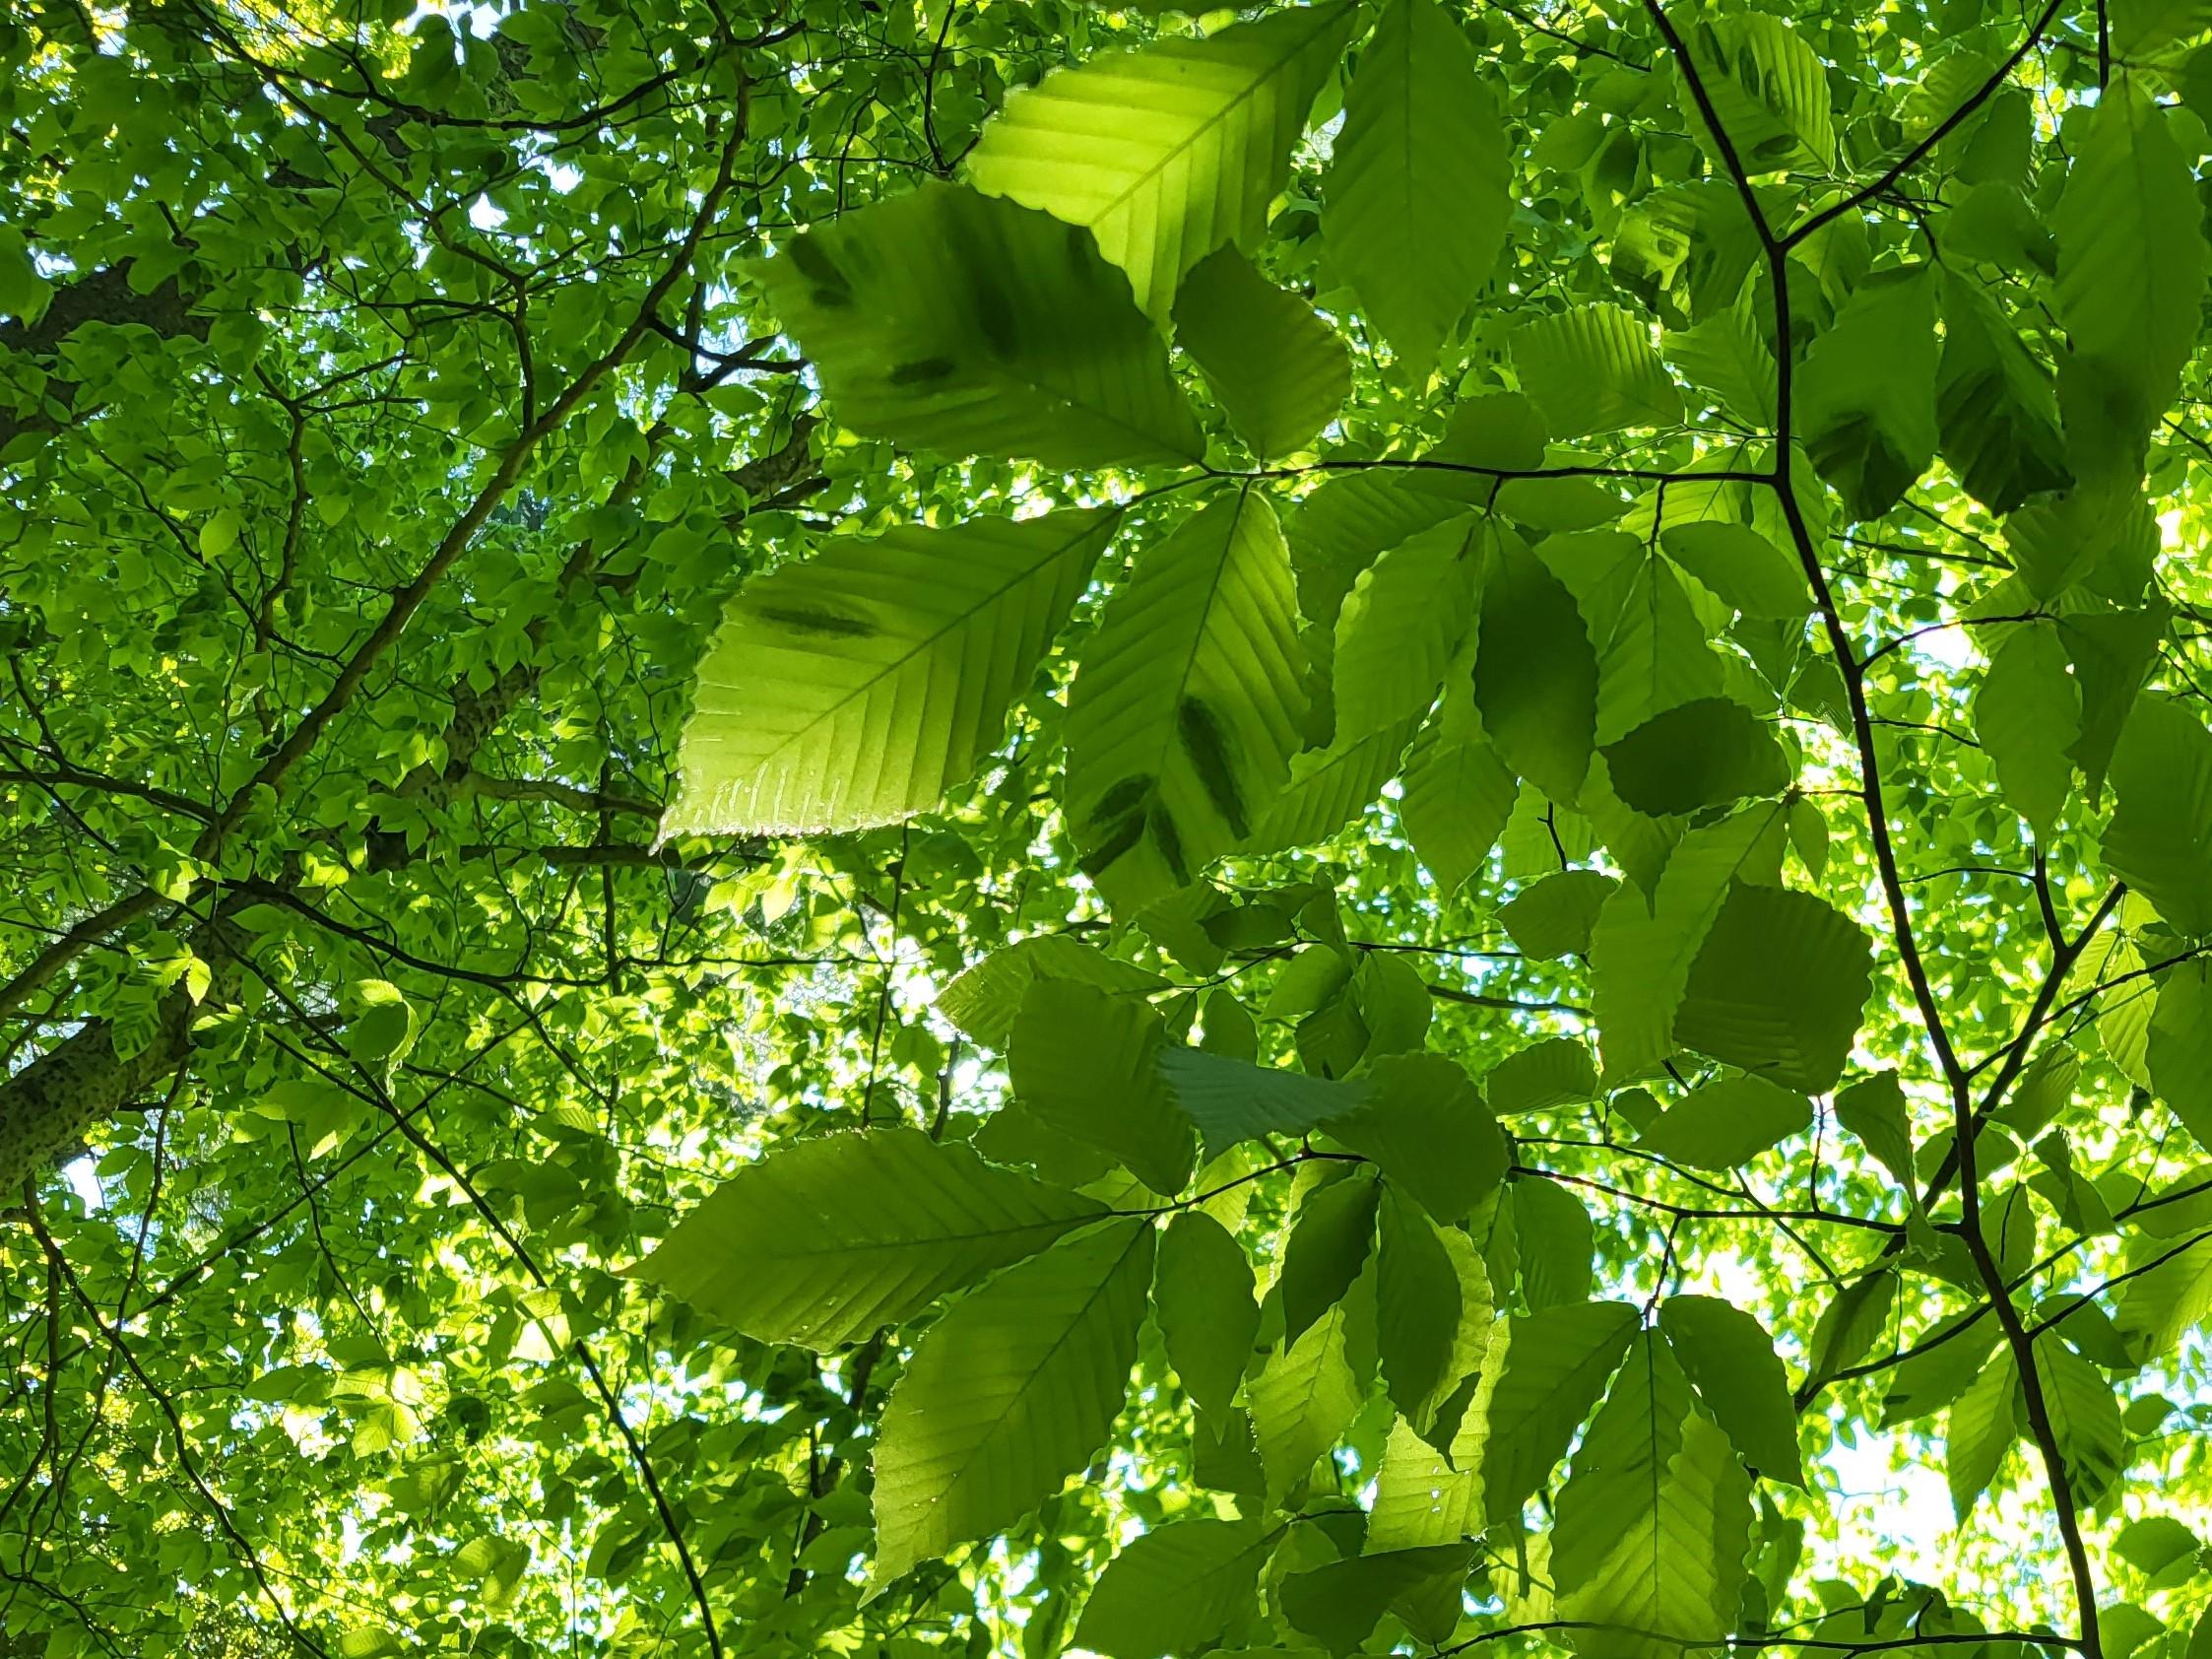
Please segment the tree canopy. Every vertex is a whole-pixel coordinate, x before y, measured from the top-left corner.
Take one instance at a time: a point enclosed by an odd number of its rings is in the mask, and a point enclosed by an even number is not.
[[[1977,1659],[2208,1659],[2207,1323],[2212,1307],[2212,414],[2203,400],[2212,10],[2201,1],[1334,0],[1206,13],[1059,0],[495,0],[486,5],[61,2],[0,19],[0,1651],[13,1655],[583,1655],[871,1659],[1911,1653]]]

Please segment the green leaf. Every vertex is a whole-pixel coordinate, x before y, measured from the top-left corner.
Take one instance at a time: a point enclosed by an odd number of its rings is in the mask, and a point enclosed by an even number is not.
[[[2158,1360],[2174,1352],[2187,1332],[2203,1324],[2212,1313],[2212,1238],[2199,1238],[2180,1245],[2155,1235],[2139,1235],[2128,1242],[2127,1271],[2132,1275],[2121,1291],[2114,1321],[2133,1354],[2145,1360]]]
[[[1994,1478],[2008,1449],[2018,1434],[2021,1412],[2019,1375],[2010,1350],[2002,1347],[1990,1357],[1973,1382],[1951,1408],[1946,1421],[1946,1471],[1956,1518],[1964,1524],[1976,1502]]]
[[[1459,1276],[1435,1226],[1417,1206],[1386,1184],[1380,1203],[1376,1266],[1377,1339],[1380,1367],[1393,1401],[1407,1418],[1416,1418],[1447,1376],[1460,1313]]]
[[[1484,1075],[1483,1084],[1489,1107],[1494,1116],[1506,1117],[1595,1097],[1599,1090],[1595,1068],[1588,1045],[1576,1038],[1558,1037],[1541,1039],[1506,1057]]]
[[[1426,374],[1443,340],[1495,266],[1512,209],[1507,136],[1461,23],[1430,0],[1391,0],[1360,55],[1324,185],[1323,232],[1327,247],[1381,332],[1417,378]]]
[[[2147,1064],[2156,1093],[2202,1147],[2212,1148],[2212,970],[2200,960],[2173,966],[2158,977],[2158,996],[2149,1027]]]
[[[1896,504],[1931,464],[1937,445],[1936,395],[1938,367],[1933,282],[1925,266],[1913,266],[1882,272],[1861,286],[1834,324],[1808,348],[1795,382],[1796,433],[1819,474],[1839,493],[1849,518],[1861,520],[1880,516]]]
[[[2096,1366],[2064,1344],[2054,1332],[2036,1339],[2032,1351],[2052,1433],[2075,1501],[2086,1507],[2100,1504],[2125,1468],[2126,1440],[2119,1408],[2111,1384]]]
[[[887,1128],[790,1144],[733,1175],[688,1214],[652,1253],[628,1271],[759,1341],[799,1343],[825,1350],[910,1317],[942,1295],[1041,1251],[1061,1235],[1104,1213],[1098,1203],[984,1162],[961,1145],[937,1143],[915,1130]]]
[[[1177,343],[1198,362],[1239,435],[1262,458],[1280,458],[1304,447],[1336,414],[1350,388],[1350,360],[1339,337],[1303,299],[1267,282],[1234,245],[1223,245],[1191,268],[1173,304]]]
[[[1980,285],[1946,268],[1940,275],[1945,333],[1936,385],[1938,451],[1969,493],[1994,514],[2010,513],[2033,494],[2066,489],[2074,482],[2058,428],[2056,401],[2051,376],[2028,352],[2014,327]]]
[[[1361,1647],[1386,1611],[1395,1613],[1420,1641],[1433,1645],[1449,1639],[1461,1617],[1463,1588],[1472,1564],[1473,1547],[1458,1543],[1355,1557],[1284,1578],[1281,1589],[1283,1616],[1294,1628],[1320,1639],[1333,1655],[1348,1655]]]
[[[1804,1486],[1796,1432],[1797,1417],[1783,1364],[1767,1332],[1754,1315],[1728,1302],[1708,1296],[1670,1295],[1660,1306],[1659,1330],[1708,1410],[1750,1468],[1762,1476]]]
[[[1290,569],[1272,508],[1263,494],[1245,491],[1215,500],[1139,559],[1135,575],[1116,592],[1083,655],[1069,697],[1066,802],[1081,865],[1122,912],[1133,911],[1193,880],[1211,859],[1248,837],[1284,783],[1306,706]]]
[[[1575,1457],[1573,1472],[1559,1498],[1551,1563],[1561,1618],[1608,1626],[1595,1634],[1576,1631],[1576,1644],[1586,1652],[1636,1656],[1679,1651],[1681,1644],[1717,1642],[1734,1630],[1744,1582],[1752,1512],[1751,1484],[1724,1435],[1697,1411],[1684,1370],[1654,1332],[1643,1332],[1630,1345],[1627,1360]]]
[[[1169,1223],[1160,1244],[1154,1301],[1168,1357],[1190,1397],[1209,1416],[1225,1413],[1251,1360],[1260,1321],[1252,1268],[1243,1249],[1218,1221],[1201,1211],[1183,1211]]]
[[[1837,1083],[1855,1038],[1871,985],[1871,951],[1862,928],[1812,895],[1738,883],[1724,901],[1697,956],[1674,1026],[1682,1044],[1789,1088],[1822,1094]]]
[[[1397,773],[1419,717],[1417,712],[1394,724],[1353,737],[1339,729],[1336,739],[1327,750],[1309,750],[1292,757],[1287,782],[1262,817],[1241,851],[1266,852],[1322,842],[1355,820],[1380,797],[1384,785]]]
[[[1449,693],[1416,735],[1405,757],[1399,815],[1415,852],[1434,877],[1440,897],[1456,893],[1484,862],[1511,815],[1519,780],[1477,729],[1465,693]]]
[[[1352,13],[1345,3],[1293,8],[1203,37],[1162,37],[1138,50],[1103,54],[1009,97],[967,160],[969,176],[986,195],[1005,196],[1090,231],[1106,259],[1127,272],[1139,305],[1158,318],[1169,315],[1182,275],[1224,242],[1254,246],[1267,226],[1268,208],[1287,178],[1290,156],[1320,87],[1341,50]]]
[[[934,181],[801,232],[775,258],[751,267],[769,302],[819,376],[840,422],[855,431],[944,452],[1028,456],[1057,467],[1201,459],[1204,444],[1194,415],[1172,376],[1164,345],[1099,251],[1047,215]]]
[[[1154,1231],[1148,1218],[1104,1224],[1004,1273],[955,1306],[929,1331],[903,1370],[882,1416],[875,1452],[876,1584],[886,1584],[959,1544],[991,1536],[1020,1518],[1086,1464],[1107,1437],[1123,1403],[1151,1277]]]
[[[1703,1169],[1727,1171],[1811,1126],[1812,1103],[1804,1096],[1758,1076],[1738,1076],[1704,1084],[1640,1133],[1637,1145],[1665,1159]]]
[[[1910,1196],[1916,1187],[1916,1172],[1907,1102],[1895,1071],[1884,1071],[1859,1080],[1838,1094],[1834,1104],[1837,1121],[1866,1148]]]
[[[1583,1303],[1591,1294],[1594,1236],[1589,1211],[1564,1183],[1538,1177],[1522,1177],[1510,1185],[1524,1294],[1533,1310]]]
[[[1107,1564],[1091,1593],[1075,1631],[1074,1644],[1112,1659],[1157,1659],[1163,1655],[1197,1655],[1243,1624],[1256,1608],[1258,1577],[1273,1540],[1258,1522],[1186,1517],[1156,1526],[1131,1542]]]
[[[1208,1159],[1235,1143],[1273,1134],[1302,1135],[1351,1111],[1367,1097],[1366,1086],[1326,1080],[1277,1068],[1264,1067],[1200,1050],[1169,1047],[1161,1053],[1160,1066],[1172,1098],[1198,1127]]]
[[[2125,724],[2166,634],[2169,618],[2163,604],[2137,611],[2070,616],[2059,620],[2058,630],[2072,664],[2082,699],[2081,735],[2067,751],[2086,776],[2090,805],[2097,805],[2109,766]]]
[[[2178,931],[2192,936],[2212,933],[2212,734],[2185,705],[2158,696],[2137,700],[2113,758],[2112,779],[2116,803],[2101,843],[2106,864]]]
[[[1285,1341],[1293,1344],[1312,1323],[1341,1299],[1364,1270],[1375,1235],[1380,1184],[1369,1170],[1357,1170],[1343,1177],[1309,1190],[1299,1208],[1283,1251],[1279,1288]]]
[[[1671,853],[1652,899],[1626,883],[1608,898],[1594,933],[1591,952],[1594,995],[1607,1081],[1618,1084],[1654,1068],[1673,1051],[1676,1017],[1697,956],[1734,881],[1779,855],[1786,818],[1781,808],[1761,803],[1717,824],[1690,830]]]
[[[1628,428],[1669,427],[1685,419],[1681,396],[1657,352],[1649,323],[1621,307],[1594,303],[1541,317],[1518,327],[1512,335],[1512,358],[1523,390],[1535,402],[1552,436],[1572,438]]]
[[[1167,988],[1169,982],[1159,975],[1112,958],[1065,933],[1042,933],[997,949],[944,985],[937,996],[937,1011],[976,1042],[1003,1049],[1010,1039],[1016,1018],[1030,986],[1039,979],[1073,980],[1127,998],[1139,998]]]
[[[1686,42],[1714,106],[1714,112],[1746,171],[1758,175],[1806,164],[1823,172],[1834,164],[1836,144],[1826,71],[1812,49],[1776,17],[1747,13],[1691,24],[1685,31]],[[1709,138],[1702,110],[1685,86],[1672,102]]]
[[[2069,673],[2065,649],[2054,630],[2034,624],[2008,628],[1973,702],[1976,735],[1990,759],[2007,802],[2027,820],[2040,841],[2048,838],[2068,799],[2074,769],[2069,751],[2081,735],[2081,690]]]
[[[1013,1029],[1008,1073],[1015,1096],[1034,1117],[1061,1133],[1109,1153],[1155,1192],[1170,1197],[1187,1184],[1194,1162],[1197,1143],[1189,1120],[1169,1099],[1158,1070],[1158,1055],[1165,1038],[1163,1023],[1147,1005],[1078,981],[1046,978],[1030,986]]]
[[[2168,117],[2130,73],[2099,99],[2078,141],[2053,222],[2058,250],[2056,304],[2072,350],[2060,363],[2059,385],[2068,440],[2077,459],[2133,477],[2139,472],[2143,442],[2179,393],[2180,372],[2197,341],[2208,261],[2201,207],[2189,159],[2168,129]]]
[[[1549,538],[1536,549],[1539,557],[1575,593],[1600,665],[1595,734],[1598,744],[1614,743],[1654,716],[1688,701],[1719,696],[1725,688],[1723,660],[1707,646],[1705,630],[1685,588],[1666,561],[1633,534],[1611,531]]]
[[[1602,750],[1613,789],[1630,808],[1654,816],[1693,813],[1749,797],[1780,794],[1789,783],[1792,770],[1766,722],[1730,698],[1709,697],[1682,703],[1653,717]]]
[[[1465,513],[1460,504],[1406,488],[1402,480],[1380,471],[1357,471],[1333,475],[1300,500],[1287,530],[1301,612],[1308,623],[1325,631],[1333,630],[1342,602],[1360,573],[1385,552],[1423,531]]]
[[[1026,520],[978,520],[943,531],[908,527],[873,540],[837,537],[817,556],[746,585],[732,601],[702,662],[680,756],[683,787],[662,821],[662,834],[742,832],[776,834],[881,825],[924,811],[968,777],[1004,733],[1007,715],[1063,624],[1119,520],[1114,513],[1082,509]]]
[[[1383,730],[1426,713],[1472,617],[1482,528],[1481,521],[1463,517],[1416,533],[1381,556],[1353,584],[1336,621],[1333,664],[1337,740]]]
[[[1457,1543],[1485,1530],[1480,1511],[1481,1487],[1477,1474],[1459,1471],[1402,1417],[1393,1424],[1376,1475],[1376,1490],[1365,1534],[1366,1553],[1380,1553]]]
[[[1747,526],[1720,519],[1668,526],[1660,538],[1667,555],[1689,574],[1746,617],[1764,620],[1795,621],[1811,612],[1812,596],[1798,562]]]
[[[1498,909],[1498,919],[1517,949],[1531,959],[1550,960],[1587,953],[1598,913],[1618,883],[1599,872],[1570,870],[1557,872],[1523,890],[1515,898]]]
[[[1966,1314],[1940,1322],[1914,1345],[1914,1351],[1887,1372],[1882,1424],[1888,1427],[1925,1417],[1954,1403],[1964,1394],[2003,1336],[1993,1315],[1984,1309],[1979,1321]]]
[[[1580,792],[1591,762],[1596,722],[1598,665],[1585,622],[1572,594],[1535,556],[1508,540],[1499,544],[1481,602],[1478,648],[1474,668],[1474,697],[1484,729],[1501,760],[1558,803],[1571,804]]]
[[[1328,1123],[1327,1133],[1340,1144],[1374,1161],[1391,1183],[1414,1197],[1438,1222],[1457,1222],[1503,1180],[1508,1161],[1506,1144],[1478,1090],[1456,1063],[1441,1055],[1417,1052],[1389,1056],[1375,1062],[1364,1077],[1364,1102]]]
[[[1347,1308],[1340,1300],[1312,1324],[1285,1351],[1280,1349],[1251,1384],[1248,1396],[1269,1496],[1279,1501],[1349,1427],[1364,1402],[1366,1390],[1345,1356]]]
[[[1497,1325],[1482,1370],[1482,1379],[1451,1449],[1452,1464],[1462,1470],[1480,1468],[1483,1514],[1488,1526],[1518,1521],[1528,1500],[1540,1491],[1627,1351],[1640,1323],[1636,1308],[1624,1302],[1585,1302],[1504,1319]]]
[[[2154,1587],[2168,1587],[2194,1574],[2202,1545],[2192,1529],[2170,1516],[2146,1516],[2128,1522],[2114,1537],[2114,1551],[2127,1562],[2150,1577]]]

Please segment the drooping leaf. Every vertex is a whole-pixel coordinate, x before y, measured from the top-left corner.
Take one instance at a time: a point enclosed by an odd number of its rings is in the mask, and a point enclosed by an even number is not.
[[[1729,521],[1707,520],[1667,527],[1660,539],[1668,555],[1695,578],[1747,617],[1787,621],[1804,617],[1811,609],[1812,597],[1797,561],[1746,525]]]
[[[1417,1417],[1446,1377],[1460,1315],[1459,1280],[1451,1256],[1434,1223],[1413,1203],[1386,1185],[1380,1202],[1376,1263],[1377,1340],[1380,1367],[1392,1400],[1407,1418]]]
[[[2056,400],[2051,376],[2027,351],[2015,329],[1981,286],[1947,268],[1939,275],[1945,330],[1936,389],[1939,455],[1955,470],[1965,488],[1992,513],[2009,513],[2033,494],[2066,489],[2074,481],[2058,427]]]
[[[1500,1061],[1482,1078],[1487,1100],[1493,1115],[1511,1116],[1594,1097],[1599,1091],[1595,1067],[1587,1043],[1571,1037],[1553,1037],[1534,1042]]]
[[[1832,120],[1832,101],[1824,69],[1814,51],[1781,20],[1764,14],[1748,13],[1693,23],[1684,33],[1721,125],[1745,167],[1757,174],[1805,164],[1824,170],[1833,161],[1836,142]],[[1685,89],[1674,102],[1708,136],[1701,107]]]
[[[1302,448],[1335,415],[1350,387],[1350,363],[1340,339],[1302,299],[1269,283],[1234,245],[1222,245],[1189,271],[1178,292],[1173,311],[1178,343],[1199,363],[1240,436],[1262,458],[1281,457]]]
[[[1835,1105],[1836,1120],[1864,1146],[1910,1195],[1917,1180],[1909,1115],[1904,1094],[1895,1072],[1885,1071],[1856,1081],[1837,1094]]]
[[[1154,1301],[1168,1356],[1191,1398],[1209,1415],[1225,1413],[1252,1358],[1261,1315],[1254,1299],[1254,1275],[1243,1249],[1216,1219],[1198,1211],[1185,1211],[1172,1219],[1160,1242]]]
[[[1524,1295],[1532,1309],[1539,1310],[1584,1303],[1592,1292],[1594,1228],[1587,1206],[1565,1183],[1549,1179],[1527,1177],[1516,1179],[1508,1189],[1511,1198]]]
[[[946,530],[902,529],[873,540],[838,538],[813,560],[783,567],[739,591],[704,658],[682,751],[683,789],[662,820],[662,833],[775,833],[851,829],[895,822],[935,805],[948,788],[965,781],[1003,735],[1007,714],[1066,619],[1118,521],[1112,512],[1076,510],[1021,521],[986,518]]]
[[[819,374],[839,420],[856,431],[945,452],[1029,456],[1057,467],[1197,459],[1204,447],[1194,414],[1171,376],[1164,345],[1099,250],[1049,216],[959,187],[931,183],[807,231],[753,270],[771,306]]]
[[[1139,305],[1158,318],[1169,314],[1182,275],[1224,242],[1252,245],[1266,226],[1268,206],[1285,182],[1292,149],[1322,82],[1341,47],[1351,13],[1343,3],[1297,7],[1201,38],[1170,35],[1133,51],[1102,54],[1010,97],[967,160],[976,187],[1088,229],[1106,259],[1126,271]]]
[[[1211,859],[1249,836],[1286,779],[1305,706],[1290,570],[1272,508],[1261,494],[1220,497],[1143,556],[1134,576],[1118,590],[1085,652],[1069,697],[1067,801],[1081,865],[1122,910],[1134,910],[1194,879]]]
[[[1963,1522],[1996,1475],[2005,1453],[2017,1436],[2021,1415],[2019,1372],[2010,1350],[2000,1346],[1950,1409],[1945,1427],[1947,1477],[1956,1516]]]
[[[1284,1615],[1294,1628],[1317,1637],[1333,1655],[1349,1655],[1363,1644],[1386,1611],[1397,1614],[1418,1639],[1433,1644],[1447,1640],[1459,1621],[1464,1586],[1472,1561],[1472,1546],[1451,1544],[1359,1556],[1287,1577],[1281,1590]]]
[[[1476,1473],[1455,1470],[1450,1461],[1401,1417],[1394,1423],[1376,1476],[1376,1492],[1366,1530],[1365,1548],[1371,1554],[1456,1543],[1485,1530],[1480,1511],[1480,1484]]]
[[[1508,143],[1494,103],[1478,76],[1473,50],[1460,24],[1431,0],[1393,0],[1376,23],[1345,98],[1344,123],[1333,146],[1333,164],[1324,185],[1323,236],[1377,325],[1417,376],[1426,373],[1443,340],[1496,263],[1510,212]]]
[[[1416,533],[1381,556],[1357,580],[1345,599],[1336,624],[1333,665],[1337,741],[1389,728],[1427,712],[1450,662],[1464,640],[1472,612],[1481,537],[1480,520],[1459,518]]]
[[[2159,975],[2157,1003],[2150,1023],[2146,1061],[2155,1091],[2202,1147],[2212,1147],[2212,977],[2203,962],[2186,962]]]
[[[757,1340],[832,1348],[913,1315],[938,1297],[1039,1251],[1104,1211],[1096,1202],[984,1162],[962,1145],[938,1143],[908,1128],[886,1128],[793,1144],[733,1175],[692,1211],[631,1274],[680,1296]]]
[[[1366,1265],[1374,1241],[1380,1185],[1370,1171],[1359,1170],[1308,1192],[1299,1209],[1283,1251],[1279,1290],[1286,1342],[1293,1344],[1310,1325],[1342,1298]]]
[[[1124,1399],[1152,1268],[1154,1230],[1148,1218],[1104,1224],[1000,1275],[934,1325],[906,1365],[884,1411],[875,1453],[876,1583],[886,1584],[956,1545],[989,1536],[1018,1519],[1084,1465],[1107,1437]]]

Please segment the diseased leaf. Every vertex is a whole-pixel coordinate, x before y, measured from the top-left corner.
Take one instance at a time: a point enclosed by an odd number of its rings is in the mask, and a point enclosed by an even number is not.
[[[1134,51],[1101,54],[1013,95],[986,129],[966,165],[977,189],[1039,209],[1091,232],[1105,258],[1126,272],[1139,306],[1160,318],[1170,313],[1182,275],[1224,242],[1252,246],[1266,226],[1268,207],[1287,176],[1290,155],[1317,93],[1340,49],[1351,14],[1346,4],[1295,7],[1202,38],[1167,35]]]
[[[1118,521],[1110,511],[1078,510],[1021,521],[984,519],[946,530],[903,529],[874,540],[834,539],[820,555],[747,585],[732,602],[702,663],[682,749],[683,788],[662,821],[662,834],[847,830],[899,821],[935,805],[947,789],[965,781],[1003,735],[1007,714],[1066,619]]]
[[[856,431],[942,451],[1030,456],[1056,467],[1199,459],[1204,446],[1195,417],[1169,371],[1165,348],[1099,250],[1049,216],[954,186],[931,183],[804,232],[753,271],[768,301],[821,377],[839,421]]]
[[[1066,796],[1069,820],[1082,867],[1123,910],[1134,910],[1192,881],[1215,857],[1249,836],[1285,782],[1306,705],[1288,558],[1270,505],[1257,492],[1220,497],[1148,553],[1109,606],[1070,693]]]

